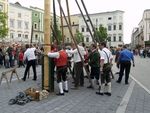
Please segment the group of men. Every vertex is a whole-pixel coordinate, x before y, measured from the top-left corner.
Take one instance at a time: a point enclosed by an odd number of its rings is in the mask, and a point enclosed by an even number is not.
[[[58,95],[64,95],[64,92],[68,92],[68,81],[66,80],[67,62],[67,55],[70,54],[72,55],[73,62],[74,78],[74,87],[70,88],[77,90],[79,87],[84,85],[84,78],[83,71],[84,63],[85,59],[84,59],[87,53],[86,48],[80,45],[74,45],[73,43],[71,50],[66,50],[62,47],[58,47],[58,51],[56,52],[50,52],[49,51],[48,56],[52,58],[56,58],[55,62],[57,71],[57,80],[59,88],[60,91],[59,91]],[[109,49],[107,48],[106,47],[106,43],[102,43],[98,46],[94,44],[91,44],[90,48],[91,52],[89,53],[87,58],[86,61],[88,58],[88,63],[91,68],[90,67],[90,86],[87,87],[90,88],[94,88],[95,79],[100,82],[99,83],[100,87],[101,87],[99,92],[96,92],[96,94],[103,95],[104,93],[104,88],[107,87],[107,89],[105,93],[106,94],[109,96],[111,96],[111,79],[110,74],[111,68],[107,69],[106,69],[108,65],[111,65],[113,57]],[[64,85],[65,89],[63,89],[63,82],[64,80]],[[88,69],[84,69],[87,71],[89,70]]]
[[[90,50],[89,54],[84,46],[72,44],[72,49],[68,50],[67,50],[62,46],[58,46],[56,51],[51,52],[47,53],[47,56],[51,58],[55,58],[56,73],[57,77],[57,81],[59,88],[59,92],[60,93],[56,94],[61,96],[64,95],[64,92],[69,92],[68,83],[66,74],[68,66],[68,55],[71,55],[73,60],[73,65],[74,75],[73,80],[74,78],[74,87],[70,88],[77,90],[80,86],[84,86],[84,79],[83,68],[84,66],[87,73],[88,74],[89,74],[90,85],[86,88],[94,88],[95,84],[95,78],[98,82],[99,86],[100,87],[98,92],[95,93],[99,95],[103,95],[105,94],[109,96],[111,96],[111,71],[113,56],[111,52],[107,47],[105,42],[103,42],[97,46],[96,44],[91,44],[90,48],[91,52]],[[120,68],[119,77],[117,81],[117,83],[121,83],[124,69],[125,71],[125,84],[128,84],[129,75],[131,64],[131,59],[133,62],[133,66],[134,64],[134,58],[132,53],[124,46],[123,50],[120,53],[117,62],[118,63],[120,64]],[[27,49],[24,54],[24,59],[28,60],[27,66],[24,75],[25,76],[21,79],[24,81],[26,80],[26,75],[31,65],[33,68],[34,75],[33,80],[37,80],[35,62],[35,58],[34,53],[35,49],[36,48],[27,46]],[[88,67],[84,65],[84,61],[89,61],[87,62],[90,67],[90,71],[86,68]],[[84,57],[87,56],[86,58]]]

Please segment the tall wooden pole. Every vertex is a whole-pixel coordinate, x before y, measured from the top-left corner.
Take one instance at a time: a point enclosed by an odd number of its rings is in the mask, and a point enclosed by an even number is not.
[[[55,32],[56,37],[55,38],[58,38],[57,34],[58,32],[56,19],[56,11],[55,4],[55,0],[53,0],[53,18],[54,22],[53,20],[54,24],[53,22],[53,28]],[[53,37],[54,37],[54,33],[53,32]],[[53,43],[54,41],[54,40],[53,38]],[[52,31],[53,31],[53,30],[52,29]],[[58,45],[58,42],[57,43]]]
[[[51,21],[50,16],[50,1],[52,0],[44,0],[44,9],[45,7],[44,14],[44,23],[45,21],[44,26],[44,54],[48,54],[46,53],[50,52],[51,49],[50,44],[51,43],[50,36],[51,36],[50,34],[51,30],[50,32],[51,28],[50,30],[50,19]],[[50,72],[49,68],[50,70],[49,63],[49,58],[45,56],[44,59],[44,70],[43,85],[43,89],[51,91],[50,90],[50,82],[49,84],[50,80]]]
[[[67,11],[68,15],[68,20],[70,27],[70,28],[72,32],[72,28],[71,21],[70,12],[68,0],[66,0]],[[71,33],[70,36],[71,38]],[[72,43],[72,40],[71,41]]]
[[[64,29],[63,18],[61,8],[60,9],[60,14],[61,22],[61,26],[62,38],[62,42],[64,45]],[[61,4],[61,0],[59,0],[60,2]]]

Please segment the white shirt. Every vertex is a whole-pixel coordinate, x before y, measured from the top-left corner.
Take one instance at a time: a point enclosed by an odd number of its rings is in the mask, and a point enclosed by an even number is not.
[[[71,54],[73,54],[73,60],[75,63],[80,62],[81,62],[81,59],[79,54],[77,48],[73,50],[68,50],[67,52]],[[85,49],[84,48],[84,47],[78,45],[79,51],[84,61],[84,56],[86,53]]]
[[[25,51],[24,55],[24,59],[23,57],[24,61],[26,58],[28,61],[33,60],[37,59],[36,58],[35,53],[36,48],[29,48]]]
[[[102,50],[99,50],[100,56],[101,57],[101,60],[104,60],[104,64],[108,63],[108,58],[109,58],[109,63],[111,59],[113,59],[113,56],[110,50],[106,48],[103,48]],[[106,54],[108,54],[106,55]],[[108,55],[108,57],[107,56]],[[104,51],[105,51],[105,52]],[[106,52],[106,53],[105,52]]]
[[[48,55],[50,58],[59,58],[60,56],[59,52],[49,52]]]
[[[58,59],[60,57],[60,53],[58,52],[49,52],[48,55],[50,58],[57,58]],[[59,50],[62,51],[64,50]],[[67,53],[67,49],[66,52]],[[67,55],[68,55],[69,54],[67,54]]]

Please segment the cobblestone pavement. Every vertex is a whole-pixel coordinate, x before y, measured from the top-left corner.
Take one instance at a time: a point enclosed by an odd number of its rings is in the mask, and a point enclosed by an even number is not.
[[[128,94],[129,101],[128,101],[124,103],[123,100],[127,100],[127,99],[123,97],[125,96],[129,89],[131,84],[134,80],[130,79],[130,84],[126,85],[122,82],[120,85],[115,82],[118,76],[119,75],[115,75],[115,79],[112,80],[112,96],[105,96],[107,95],[102,96],[96,95],[95,92],[97,91],[98,87],[93,90],[85,88],[88,86],[88,81],[85,77],[85,83],[84,87],[80,87],[79,90],[69,90],[69,93],[65,93],[65,95],[63,96],[56,96],[55,93],[51,93],[48,98],[38,102],[34,101],[26,104],[24,106],[16,105],[8,105],[8,101],[16,96],[18,92],[22,91],[30,87],[40,88],[41,86],[41,66],[37,67],[38,79],[37,81],[32,81],[32,76],[24,82],[22,81],[15,80],[15,76],[11,84],[10,83],[10,88],[8,89],[7,85],[4,81],[0,87],[0,113],[116,113],[116,111],[120,111],[117,109],[124,109],[124,112],[119,112],[122,113],[150,113],[150,95],[136,83],[133,86],[133,90]],[[20,77],[20,78],[23,76],[24,68],[18,68],[17,70]],[[58,88],[56,82],[55,85],[55,92],[58,92]],[[72,86],[71,79],[69,79],[70,82],[69,87],[71,87]],[[122,108],[123,104],[120,104],[123,103],[127,106]],[[114,73],[116,72],[116,68],[113,68]],[[5,69],[0,69],[0,74],[3,70]],[[32,74],[32,68],[31,70],[31,76]]]

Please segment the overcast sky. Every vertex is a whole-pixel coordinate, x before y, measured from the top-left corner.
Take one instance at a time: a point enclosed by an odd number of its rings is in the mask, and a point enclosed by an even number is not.
[[[89,13],[95,13],[111,11],[117,10],[121,10],[125,12],[124,15],[124,42],[126,43],[130,43],[131,39],[131,34],[134,27],[137,27],[142,18],[143,13],[145,9],[150,9],[150,0],[84,0],[84,1]],[[30,6],[38,7],[44,9],[44,0],[9,0],[9,2],[14,3],[18,1],[23,6],[29,7]],[[76,4],[75,5],[75,0],[68,0],[69,2],[70,8],[70,12],[71,14],[75,14],[79,13],[79,11]],[[66,7],[65,4],[65,0],[61,0],[64,8]],[[56,4],[57,6],[58,9],[58,4]],[[50,0],[52,1],[54,0]],[[81,0],[77,0],[79,1]]]

